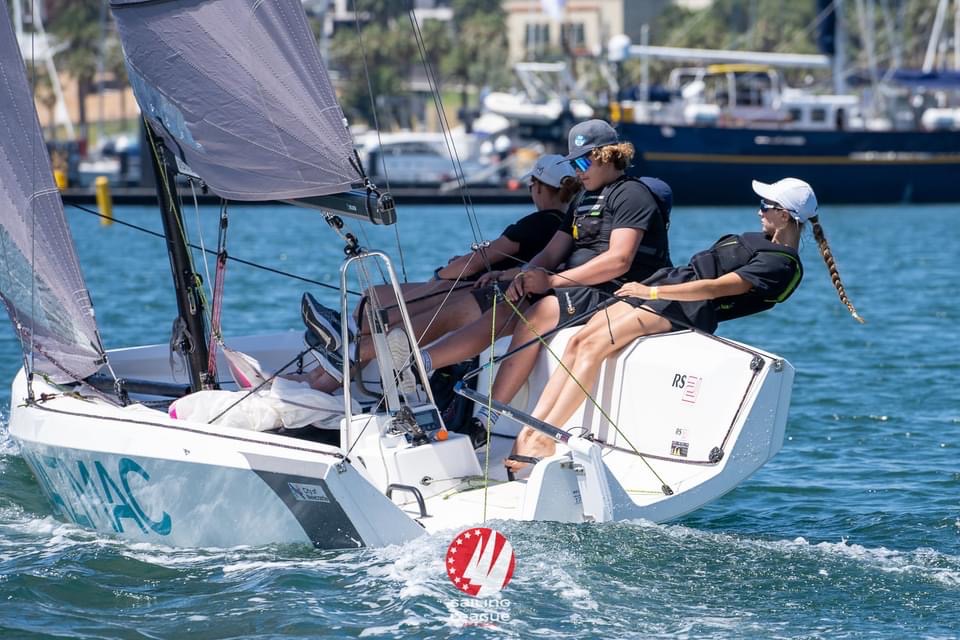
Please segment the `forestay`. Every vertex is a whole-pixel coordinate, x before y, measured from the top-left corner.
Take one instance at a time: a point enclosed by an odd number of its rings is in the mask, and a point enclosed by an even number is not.
[[[0,294],[22,343],[25,355],[33,355],[33,369],[60,382],[84,378],[98,370],[103,361],[103,350],[96,327],[91,300],[81,273],[37,117],[21,54],[6,10],[0,10]]]
[[[344,192],[362,181],[359,170],[352,165],[353,143],[299,0],[261,2],[254,0],[169,1],[145,0],[112,0],[111,7],[123,45],[131,85],[144,114],[169,147],[221,197],[238,200],[283,200]]]

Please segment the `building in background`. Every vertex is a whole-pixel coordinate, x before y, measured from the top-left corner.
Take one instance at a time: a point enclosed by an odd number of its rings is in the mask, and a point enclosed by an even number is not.
[[[601,49],[613,35],[624,34],[639,43],[642,26],[651,22],[669,4],[679,4],[693,10],[709,6],[711,0],[504,0],[503,7],[507,15],[509,58],[511,62],[539,60],[549,53],[565,52],[574,55],[588,55]]]

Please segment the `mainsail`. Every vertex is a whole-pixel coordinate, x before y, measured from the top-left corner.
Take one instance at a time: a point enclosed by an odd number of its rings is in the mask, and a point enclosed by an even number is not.
[[[59,382],[85,378],[98,370],[104,360],[89,294],[85,285],[53,175],[20,52],[7,11],[0,11],[0,294],[22,343],[25,355],[33,355],[33,368]]]
[[[203,179],[210,189],[224,198],[238,200],[286,200],[344,192],[363,180],[358,168],[353,165],[354,145],[299,0],[260,1],[254,0],[112,0],[111,7],[123,45],[130,81],[144,115],[161,135],[167,147]]]

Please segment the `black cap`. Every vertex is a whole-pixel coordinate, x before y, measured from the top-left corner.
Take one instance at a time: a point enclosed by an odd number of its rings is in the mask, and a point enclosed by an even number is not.
[[[573,160],[587,154],[595,148],[618,143],[619,139],[615,130],[607,122],[597,119],[593,119],[578,124],[571,128],[568,138],[568,153],[564,160],[568,161]]]

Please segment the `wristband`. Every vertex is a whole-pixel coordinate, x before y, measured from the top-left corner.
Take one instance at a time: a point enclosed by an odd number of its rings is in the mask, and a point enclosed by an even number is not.
[[[650,287],[649,292],[649,300],[655,300],[659,299],[659,293],[657,285],[652,287]]]

